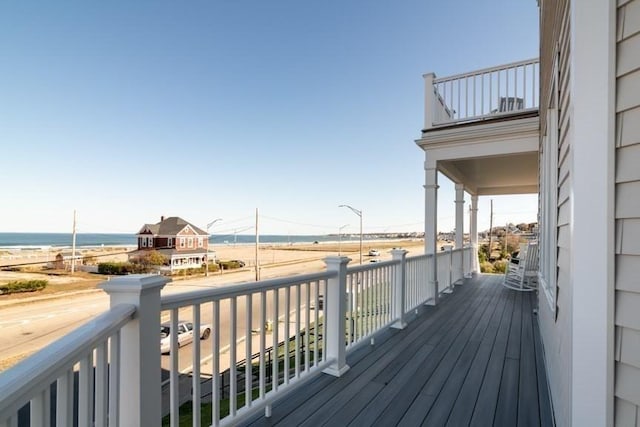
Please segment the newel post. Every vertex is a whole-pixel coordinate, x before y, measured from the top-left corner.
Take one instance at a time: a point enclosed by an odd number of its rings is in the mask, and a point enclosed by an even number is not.
[[[453,246],[451,245],[444,245],[443,247],[445,252],[443,256],[448,257],[446,262],[448,274],[446,276],[446,287],[444,287],[443,292],[448,294],[453,292],[452,278],[453,266],[452,252]]]
[[[428,73],[423,75],[425,86],[425,95],[424,99],[425,103],[424,114],[424,125],[423,129],[429,129],[433,127],[434,120],[436,116],[436,100],[433,83],[436,77],[435,73]]]
[[[401,249],[395,249],[391,251],[393,260],[400,262],[395,271],[395,274],[393,286],[393,317],[396,321],[390,327],[397,329],[404,329],[407,325],[405,318],[406,307],[405,306],[406,284],[406,256],[408,251]]]
[[[110,297],[110,303],[112,307],[123,303],[136,305],[138,308],[132,320],[122,327],[120,334],[119,386],[117,391],[119,411],[118,425],[124,427],[161,425],[161,361],[159,337],[160,323],[160,291],[170,280],[162,276],[138,274],[118,277],[99,285]]]
[[[322,372],[339,377],[349,370],[349,366],[346,363],[346,313],[347,305],[346,280],[347,264],[352,260],[347,257],[331,256],[324,259],[328,271],[337,273],[327,281],[326,292],[324,303],[326,330],[325,343],[326,359],[333,359],[333,363]]]

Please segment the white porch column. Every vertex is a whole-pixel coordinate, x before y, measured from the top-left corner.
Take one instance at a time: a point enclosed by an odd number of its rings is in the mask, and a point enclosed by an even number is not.
[[[438,293],[437,266],[437,192],[438,188],[437,179],[437,170],[435,161],[430,161],[425,151],[426,158],[425,163],[425,250],[425,254],[432,254],[429,281],[429,285],[434,291],[433,305],[437,304],[439,297]]]
[[[455,240],[455,248],[459,249],[463,248],[464,224],[464,184],[455,183],[455,225],[456,229]],[[459,262],[452,266],[452,267],[456,273],[455,277],[464,277],[464,256],[461,256]]]
[[[472,248],[472,253],[471,257],[472,261],[472,273],[478,273],[480,272],[478,256],[478,229],[477,225],[478,211],[478,195],[471,195],[470,218],[470,244]]]
[[[326,358],[335,360],[332,364],[322,372],[339,377],[350,369],[346,362],[346,346],[345,342],[346,328],[346,310],[347,306],[346,295],[346,276],[347,264],[352,260],[347,257],[331,256],[324,259],[328,271],[335,272],[337,275],[327,281],[326,292],[324,303],[326,327],[325,346],[326,344]]]
[[[140,274],[118,277],[99,285],[103,290],[109,294],[111,307],[123,303],[136,305],[138,308],[134,318],[120,330],[120,373],[118,394],[119,410],[118,426],[153,426],[161,424],[161,362],[160,345],[157,331],[160,331],[160,291],[170,279],[156,275],[144,275]]]
[[[615,1],[587,2],[572,0],[569,7],[571,23],[570,41],[571,59],[570,91],[571,95],[570,117],[572,209],[571,207],[570,259],[572,311],[571,422],[572,426],[612,426],[614,422],[614,269],[615,144],[616,50],[615,38],[617,9]]]

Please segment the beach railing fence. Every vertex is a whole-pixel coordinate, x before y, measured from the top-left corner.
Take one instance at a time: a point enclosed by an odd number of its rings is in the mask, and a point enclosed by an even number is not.
[[[72,425],[75,418],[79,425],[160,425],[165,413],[171,426],[178,426],[182,403],[189,401],[193,425],[231,426],[263,410],[269,417],[273,401],[322,373],[339,376],[349,370],[345,356],[356,347],[374,342],[375,334],[389,327],[404,329],[411,314],[422,305],[436,303],[435,294],[453,290],[453,284],[471,273],[473,248],[467,247],[408,258],[405,250],[392,250],[392,260],[350,267],[347,257],[327,257],[326,271],[163,296],[159,294],[168,279],[152,275],[133,275],[116,278],[102,285],[112,301],[109,310],[0,375],[0,427],[23,425]],[[192,344],[181,352],[178,334],[170,334],[169,356],[161,356],[159,343],[161,323],[167,323],[174,332],[180,321],[187,319],[193,326]],[[437,291],[430,281],[435,256],[440,286]],[[204,419],[203,405],[210,405],[210,415]]]

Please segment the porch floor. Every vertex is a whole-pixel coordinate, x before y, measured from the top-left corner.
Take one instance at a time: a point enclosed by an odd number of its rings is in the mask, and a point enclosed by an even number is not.
[[[338,378],[323,374],[273,404],[271,418],[255,417],[244,425],[259,426],[283,425],[384,426],[398,425],[403,426],[427,425],[432,426],[530,426],[552,426],[553,422],[537,320],[533,310],[537,307],[535,292],[523,293],[501,287],[502,275],[479,275],[456,287],[454,293],[445,295],[437,306],[425,306],[404,330],[389,329],[376,336],[374,345],[365,345],[350,353],[347,358],[350,370]]]

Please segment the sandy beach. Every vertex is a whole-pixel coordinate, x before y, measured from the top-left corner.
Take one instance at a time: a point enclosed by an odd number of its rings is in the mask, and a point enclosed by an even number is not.
[[[291,266],[286,271],[298,273],[322,268],[321,260],[328,256],[335,256],[339,254],[350,257],[353,264],[359,262],[359,241],[339,242],[279,244],[266,243],[259,245],[258,262],[262,269],[281,266]],[[6,267],[0,274],[0,284],[10,281],[45,277],[52,285],[72,282],[97,281],[103,280],[102,276],[82,274],[71,276],[63,274],[46,274],[41,269],[49,262],[53,262],[58,254],[71,254],[71,248],[29,249],[0,249],[0,267]],[[403,239],[401,240],[379,240],[363,242],[363,263],[367,263],[371,258],[390,259],[392,248],[402,248],[408,250],[410,256],[424,253],[424,241],[420,239]],[[255,266],[256,250],[253,244],[221,244],[210,246],[210,251],[215,251],[216,257],[220,261],[238,260],[243,261],[246,269]],[[133,251],[135,247],[108,247],[81,247],[76,250],[76,254],[85,258],[92,264],[109,261],[126,261],[128,252]],[[380,257],[371,257],[367,255],[372,248],[380,251]],[[9,267],[12,271],[7,271]]]

